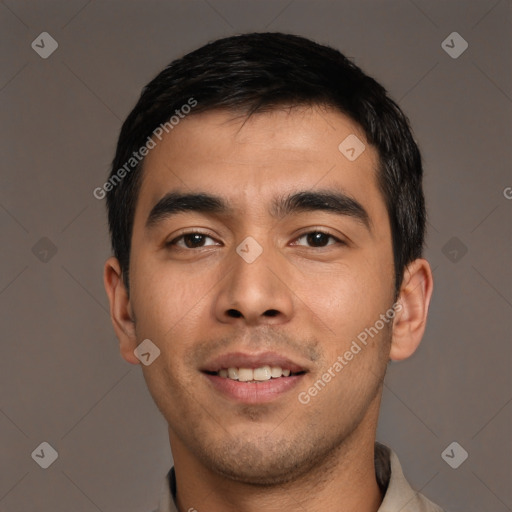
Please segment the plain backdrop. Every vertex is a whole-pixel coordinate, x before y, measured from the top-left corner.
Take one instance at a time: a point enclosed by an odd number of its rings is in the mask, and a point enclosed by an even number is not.
[[[110,253],[104,203],[91,193],[105,182],[121,123],[134,105],[143,86],[170,61],[213,39],[247,31],[279,31],[296,33],[336,47],[384,85],[409,116],[424,157],[429,224],[426,255],[434,269],[435,287],[428,328],[420,349],[409,361],[389,365],[377,438],[397,451],[411,485],[448,510],[463,512],[504,512],[512,510],[511,432],[512,202],[511,147],[511,0],[394,0],[370,1],[280,0],[54,1],[4,0],[0,5],[0,69],[1,155],[0,220],[1,237],[0,304],[1,331],[0,384],[0,512],[145,512],[156,507],[158,490],[172,462],[165,423],[148,393],[139,366],[131,366],[120,358],[102,282],[102,265]],[[40,467],[34,455],[46,441],[59,455],[47,470]],[[441,454],[454,441],[458,458],[466,451],[469,456],[456,470],[449,466]],[[46,31],[59,47],[43,59],[31,42],[50,50],[52,43]]]

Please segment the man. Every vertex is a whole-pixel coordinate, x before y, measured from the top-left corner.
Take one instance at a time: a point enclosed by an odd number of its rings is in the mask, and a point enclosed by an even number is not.
[[[337,51],[297,36],[272,33],[242,35],[215,41],[173,62],[148,85],[122,127],[110,178],[98,194],[106,192],[114,256],[105,263],[104,280],[122,356],[133,365],[143,361],[142,371],[152,396],[167,422],[174,463],[164,484],[158,511],[240,512],[296,510],[360,512],[437,511],[442,510],[408,486],[395,453],[374,441],[387,362],[406,359],[417,349],[424,332],[433,285],[431,268],[422,255],[425,221],[421,158],[404,115],[382,87]]]

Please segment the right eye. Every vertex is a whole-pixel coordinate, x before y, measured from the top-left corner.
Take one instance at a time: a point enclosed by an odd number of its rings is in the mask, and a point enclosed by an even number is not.
[[[189,233],[184,233],[165,244],[168,247],[176,246],[183,250],[201,248],[210,245],[220,245],[217,243],[205,245],[205,241],[209,239],[215,242],[213,238],[204,233],[200,232],[187,232]]]

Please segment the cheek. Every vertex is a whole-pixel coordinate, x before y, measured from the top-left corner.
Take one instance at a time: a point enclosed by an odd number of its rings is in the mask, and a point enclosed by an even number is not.
[[[331,267],[328,273],[311,273],[302,283],[301,297],[305,298],[304,302],[315,315],[323,325],[322,329],[330,332],[330,337],[335,339],[338,344],[343,344],[350,337],[356,336],[361,330],[375,322],[388,308],[391,299],[392,273],[384,271],[381,262],[374,258],[368,259],[361,255],[352,261],[345,264]]]
[[[139,267],[138,272],[133,274],[133,302],[136,315],[136,331],[138,340],[149,339],[160,349],[160,356],[149,366],[142,366],[143,374],[149,390],[156,404],[165,417],[179,421],[176,415],[186,401],[189,393],[185,385],[190,369],[185,368],[183,363],[188,349],[194,342],[195,333],[191,319],[196,315],[196,309],[202,306],[198,289],[181,277],[178,272],[170,272],[164,268],[155,264]]]
[[[160,263],[152,261],[145,265],[140,265],[133,274],[133,305],[136,316],[136,331],[138,340],[149,339],[160,349],[160,357],[148,367],[143,368],[148,385],[152,389],[163,385],[163,389],[180,388],[182,381],[191,379],[191,369],[185,366],[186,357],[201,335],[208,317],[211,304],[210,294],[213,285],[209,282],[214,278],[203,273],[193,274],[183,269],[171,268],[170,262]],[[155,394],[155,401],[161,395]]]
[[[149,337],[166,337],[179,328],[182,320],[186,321],[189,316],[194,314],[195,310],[203,305],[201,300],[207,289],[204,279],[193,276],[188,276],[184,269],[171,268],[170,262],[155,262],[148,259],[147,263],[138,267],[136,272],[132,273],[133,293],[132,301],[137,320],[137,328],[141,335]]]

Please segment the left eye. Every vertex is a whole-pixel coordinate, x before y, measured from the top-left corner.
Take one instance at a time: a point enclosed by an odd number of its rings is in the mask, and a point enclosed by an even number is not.
[[[314,231],[300,236],[297,240],[305,239],[307,243],[314,247],[324,247],[328,245],[333,245],[333,243],[329,243],[329,238],[335,242],[342,243],[339,239],[327,233],[320,231]],[[298,245],[304,245],[302,244],[295,244]]]
[[[216,245],[216,242],[210,237],[205,234],[201,233],[193,233],[186,233],[172,240],[168,245],[175,245],[182,248],[189,249],[199,248],[205,246],[205,241],[208,239],[215,243],[207,245]]]

